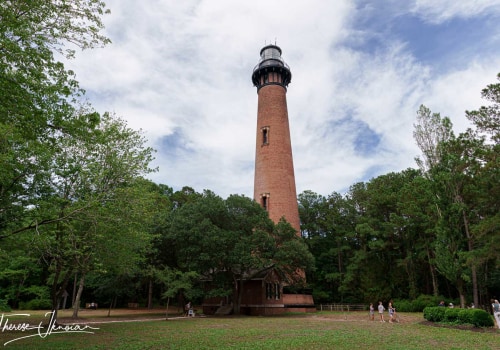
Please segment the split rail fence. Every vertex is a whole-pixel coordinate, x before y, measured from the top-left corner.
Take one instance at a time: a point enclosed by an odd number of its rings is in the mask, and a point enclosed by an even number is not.
[[[316,305],[316,309],[320,311],[343,311],[341,312],[348,311],[364,311],[368,310],[368,305],[362,304],[337,304],[333,303],[335,304],[318,304]]]

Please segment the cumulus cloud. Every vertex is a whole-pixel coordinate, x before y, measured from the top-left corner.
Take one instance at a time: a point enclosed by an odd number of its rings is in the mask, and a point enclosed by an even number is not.
[[[150,178],[173,187],[191,186],[198,191],[209,189],[222,196],[237,193],[252,196],[257,112],[257,92],[251,81],[252,70],[259,60],[260,49],[266,44],[276,43],[283,49],[283,58],[291,67],[292,81],[288,89],[287,98],[298,193],[308,189],[326,195],[334,191],[343,192],[351,185],[391,171],[398,171],[414,165],[413,159],[418,153],[412,134],[416,112],[420,103],[451,117],[457,128],[466,128],[464,110],[481,106],[480,89],[494,80],[499,62],[497,48],[472,53],[470,61],[445,61],[446,70],[421,59],[410,35],[403,38],[390,24],[407,16],[419,16],[438,25],[459,16],[499,16],[492,1],[476,6],[471,10],[453,3],[445,10],[432,2],[418,1],[411,6],[388,1],[382,3],[341,1],[330,2],[318,0],[237,2],[228,0],[159,1],[108,0],[112,15],[105,17],[106,33],[114,43],[105,48],[82,53],[67,65],[73,69],[92,104],[100,111],[113,111],[126,119],[131,127],[144,130],[151,146],[157,149],[155,164],[161,170]],[[484,34],[484,40],[490,42],[500,33],[498,29]]]

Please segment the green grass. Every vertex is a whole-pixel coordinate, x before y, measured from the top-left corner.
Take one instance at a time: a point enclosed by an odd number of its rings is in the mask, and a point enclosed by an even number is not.
[[[0,345],[6,349],[274,349],[434,349],[500,349],[500,330],[489,330],[482,332],[472,329],[465,330],[442,327],[433,327],[422,323],[423,319],[422,314],[400,314],[402,323],[394,324],[369,321],[366,313],[358,312],[345,313],[331,312],[319,312],[314,314],[265,317],[218,317],[174,318],[167,320],[123,322],[92,324],[93,327],[98,327],[94,334],[52,334],[43,339],[38,336],[16,341],[3,346],[6,341],[26,335],[26,332],[4,331],[0,328]],[[34,324],[42,315],[32,313],[28,322]],[[139,317],[160,318],[165,314],[159,312],[155,314],[146,314]],[[107,317],[93,317],[92,321],[108,321]]]

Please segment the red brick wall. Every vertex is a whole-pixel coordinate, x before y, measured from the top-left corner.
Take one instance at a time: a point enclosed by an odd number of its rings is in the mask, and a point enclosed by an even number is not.
[[[295,228],[300,236],[300,226],[294,172],[292,151],[285,88],[279,85],[265,85],[258,92],[258,108],[254,189],[254,199],[261,204],[261,194],[269,194],[268,201],[268,210],[270,218],[275,222],[279,221],[282,216]],[[268,143],[263,145],[263,134],[261,130],[268,127]]]
[[[314,303],[312,295],[300,294],[284,294],[283,297],[283,302],[285,305],[290,304],[310,305],[314,305]]]

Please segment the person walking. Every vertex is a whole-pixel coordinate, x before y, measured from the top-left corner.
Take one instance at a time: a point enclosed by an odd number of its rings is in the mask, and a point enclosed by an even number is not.
[[[374,321],[374,307],[373,303],[370,303],[369,312],[369,316],[371,321]]]
[[[392,304],[392,302],[389,302],[388,307],[388,312],[390,317],[389,322],[389,323],[393,323],[394,319],[395,309]]]
[[[495,299],[493,303],[492,304],[493,311],[494,317],[497,323],[498,328],[500,329],[500,305],[499,301]]]
[[[385,308],[383,305],[382,301],[379,301],[378,310],[380,318],[380,322],[385,322],[384,318],[384,314]]]
[[[188,302],[185,306],[185,316],[189,316],[189,313],[192,307],[191,302]]]

